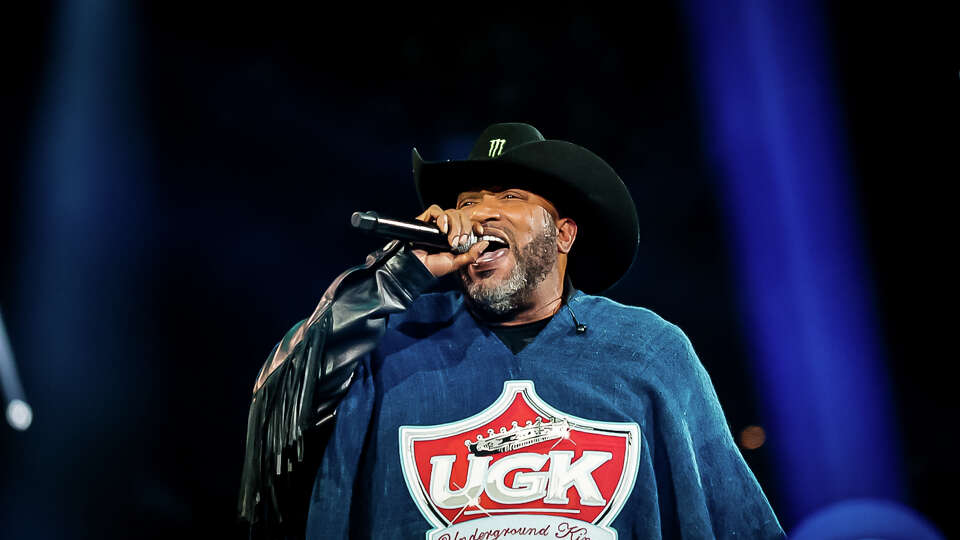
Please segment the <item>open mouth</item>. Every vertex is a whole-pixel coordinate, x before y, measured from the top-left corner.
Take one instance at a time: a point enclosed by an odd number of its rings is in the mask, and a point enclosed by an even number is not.
[[[489,245],[483,250],[482,254],[490,253],[496,251],[500,249],[509,249],[508,243],[502,239],[498,237],[490,235],[484,235],[478,240],[482,241],[485,240],[489,242]]]
[[[485,240],[490,243],[483,251],[477,261],[472,264],[479,269],[482,267],[490,266],[503,257],[509,252],[509,244],[503,239],[494,235],[485,234],[479,240],[481,241]]]

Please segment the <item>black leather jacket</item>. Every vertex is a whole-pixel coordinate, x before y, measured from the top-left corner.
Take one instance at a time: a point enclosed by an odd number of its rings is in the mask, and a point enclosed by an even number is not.
[[[437,281],[409,249],[395,241],[368,256],[364,264],[353,268],[338,276],[327,290],[311,316],[293,327],[275,347],[258,375],[248,417],[246,448],[239,501],[239,517],[251,523],[251,537],[302,537],[313,476],[339,402],[349,387],[358,361],[377,346],[386,329],[387,316],[404,310],[426,289]]]

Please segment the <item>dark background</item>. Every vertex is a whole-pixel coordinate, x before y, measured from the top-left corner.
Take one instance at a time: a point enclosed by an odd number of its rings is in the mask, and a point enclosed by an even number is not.
[[[218,537],[243,537],[235,509],[251,384],[265,356],[290,325],[309,314],[331,280],[379,244],[347,229],[351,211],[372,209],[398,216],[418,214],[409,161],[414,145],[427,160],[464,158],[480,130],[494,121],[529,121],[548,138],[570,140],[596,151],[618,171],[634,196],[641,218],[641,249],[631,273],[607,295],[621,302],[649,307],[687,332],[711,374],[733,432],[763,421],[754,388],[716,177],[702,147],[703,113],[681,8],[668,4],[643,6],[638,13],[586,13],[576,7],[526,13],[501,8],[463,14],[423,7],[304,10],[258,4],[254,7],[151,4],[129,9],[122,25],[124,69],[100,86],[128,138],[110,147],[133,158],[122,181],[97,184],[91,221],[72,226],[54,256],[39,243],[43,202],[44,118],[55,101],[62,5],[38,2],[16,8],[2,43],[5,52],[0,173],[0,304],[36,423],[24,434],[0,427],[0,537],[164,537],[206,531]],[[915,8],[905,11],[835,2],[822,7],[829,34],[830,68],[841,113],[870,275],[863,276],[875,303],[898,416],[891,419],[903,438],[906,502],[951,535],[952,490],[958,484],[955,383],[946,374],[956,357],[953,305],[946,286],[953,278],[949,188],[956,182],[957,39],[945,29],[945,14]],[[775,478],[769,444],[744,453],[777,510],[784,489]],[[74,334],[83,348],[57,345]],[[39,301],[57,316],[37,315]]]

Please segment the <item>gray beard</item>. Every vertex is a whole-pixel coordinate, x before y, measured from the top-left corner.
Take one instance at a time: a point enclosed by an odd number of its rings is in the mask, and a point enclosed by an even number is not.
[[[557,259],[556,243],[557,231],[549,215],[544,212],[547,216],[543,232],[522,249],[516,252],[516,264],[506,279],[498,285],[487,285],[481,282],[473,282],[465,269],[460,274],[466,294],[471,301],[474,307],[490,318],[501,319],[519,310],[528,303],[536,286],[540,284],[555,266]]]

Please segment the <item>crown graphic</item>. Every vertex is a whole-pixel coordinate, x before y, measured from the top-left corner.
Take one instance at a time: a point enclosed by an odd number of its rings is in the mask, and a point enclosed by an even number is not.
[[[463,442],[475,456],[484,456],[507,452],[526,447],[548,440],[568,437],[570,428],[567,419],[548,418],[546,423],[538,416],[535,421],[527,420],[524,426],[520,426],[517,421],[512,421],[512,427],[508,430],[502,426],[497,434],[492,428],[487,430],[489,436],[478,435],[476,441],[468,440]]]

